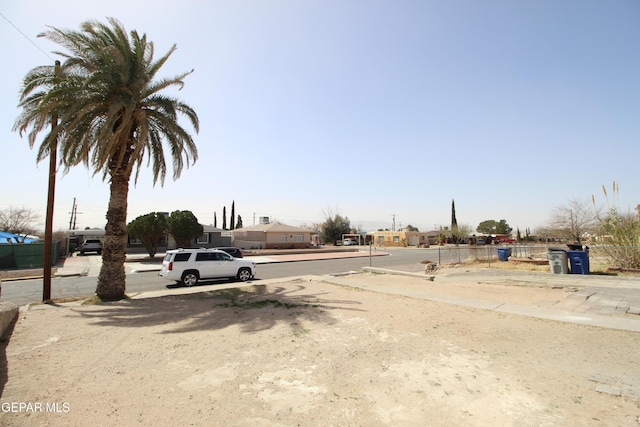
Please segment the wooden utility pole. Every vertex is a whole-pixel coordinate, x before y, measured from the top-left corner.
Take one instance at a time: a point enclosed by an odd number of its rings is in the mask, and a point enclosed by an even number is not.
[[[69,230],[74,230],[75,228],[75,223],[76,203],[76,199],[75,196],[73,200],[72,211],[69,213],[71,214],[70,219],[69,226]]]
[[[45,232],[44,255],[43,278],[43,302],[49,301],[51,297],[52,256],[53,248],[53,240],[52,236],[55,190],[55,183],[57,163],[57,137],[56,135],[49,148],[49,155],[50,159],[49,166],[49,176]],[[53,112],[51,119],[51,133],[54,134],[57,128],[58,120],[57,113]],[[60,74],[60,61],[55,60],[55,78]]]

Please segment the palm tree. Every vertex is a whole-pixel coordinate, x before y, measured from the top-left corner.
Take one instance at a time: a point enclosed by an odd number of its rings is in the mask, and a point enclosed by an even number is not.
[[[175,45],[163,56],[154,62],[154,47],[144,34],[140,36],[136,31],[131,31],[130,36],[116,19],[108,18],[108,24],[88,20],[81,25],[81,31],[61,30],[54,27],[40,35],[66,48],[70,53],[55,52],[65,58],[60,71],[56,75],[54,66],[35,67],[24,78],[19,107],[22,111],[13,128],[22,134],[28,132],[29,145],[33,148],[38,134],[46,130],[51,117],[57,116],[59,123],[47,132],[38,150],[37,161],[42,160],[59,148],[61,165],[65,170],[82,163],[111,184],[103,251],[103,262],[96,289],[97,296],[104,300],[117,300],[125,297],[125,279],[126,221],[129,185],[134,170],[136,183],[145,157],[147,166],[151,165],[153,172],[153,182],[164,184],[167,167],[165,161],[165,144],[170,152],[174,180],[178,178],[184,166],[188,167],[197,160],[197,149],[191,136],[177,121],[178,112],[187,117],[196,133],[199,129],[199,120],[194,110],[178,99],[160,94],[162,90],[175,86],[182,87],[184,78],[192,72],[153,81],[157,73],[176,49]]]

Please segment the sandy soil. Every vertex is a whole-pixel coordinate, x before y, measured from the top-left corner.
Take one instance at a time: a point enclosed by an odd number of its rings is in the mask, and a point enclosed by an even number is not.
[[[1,426],[45,425],[54,426],[114,425],[337,426],[478,426],[637,425],[640,412],[640,337],[636,333],[530,318],[363,290],[360,284],[382,281],[390,286],[424,286],[424,279],[361,274],[340,278],[340,285],[316,277],[229,290],[209,285],[197,293],[138,299],[100,305],[34,306],[22,312],[8,342],[3,342]],[[475,298],[508,297],[512,301],[550,303],[566,296],[559,290],[484,284],[447,284],[448,291]]]

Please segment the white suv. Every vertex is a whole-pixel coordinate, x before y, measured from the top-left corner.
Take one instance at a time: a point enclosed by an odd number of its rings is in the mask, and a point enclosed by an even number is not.
[[[255,273],[255,262],[250,260],[235,258],[222,250],[214,249],[178,249],[167,251],[159,275],[167,279],[182,283],[188,286],[196,285],[200,279],[227,278],[236,278],[241,281],[247,281],[254,277]]]

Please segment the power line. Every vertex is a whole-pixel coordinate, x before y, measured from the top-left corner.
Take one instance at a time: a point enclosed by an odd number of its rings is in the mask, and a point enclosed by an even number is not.
[[[52,61],[54,61],[54,59],[42,49],[32,40],[15,25],[5,16],[0,12],[0,16],[3,18],[17,31],[27,40],[48,58]]]

